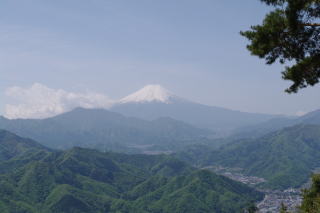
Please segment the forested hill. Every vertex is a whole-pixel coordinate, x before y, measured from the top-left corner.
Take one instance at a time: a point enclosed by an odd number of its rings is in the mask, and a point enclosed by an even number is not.
[[[3,161],[10,160],[11,158],[20,157],[29,153],[31,154],[41,150],[44,151],[49,151],[49,149],[30,139],[20,137],[14,134],[4,130],[0,130],[0,160]]]
[[[243,168],[243,172],[248,175],[258,176],[267,179],[266,187],[276,188],[280,189],[300,186],[308,180],[314,168],[319,167],[320,163],[320,125],[299,125],[290,127],[271,133],[259,138],[253,139],[243,139],[224,146],[217,150],[210,150],[206,147],[192,147],[176,155],[181,159],[201,166],[216,165],[221,165],[227,167],[238,167]]]
[[[28,139],[24,139],[6,131],[0,131],[0,153],[4,153],[8,149],[17,150],[8,156],[2,157],[0,164],[0,212],[5,213],[19,212],[30,213],[68,213],[73,212],[82,213],[116,212],[145,213],[154,212],[173,213],[188,212],[193,213],[220,212],[224,213],[239,212],[251,202],[262,198],[262,194],[244,185],[205,170],[197,170],[172,157],[164,155],[149,156],[145,155],[131,155],[111,153],[104,153],[93,150],[81,148],[75,148],[64,151],[56,151],[50,150]]]

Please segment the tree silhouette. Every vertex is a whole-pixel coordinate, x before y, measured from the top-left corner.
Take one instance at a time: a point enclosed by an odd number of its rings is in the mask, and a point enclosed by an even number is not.
[[[250,43],[247,47],[252,54],[265,59],[267,64],[272,64],[277,61],[283,64],[288,63],[285,69],[282,73],[283,79],[292,81],[294,83],[285,91],[289,93],[296,93],[299,89],[319,83],[320,73],[320,0],[260,0],[275,9],[267,14],[262,24],[251,27],[251,30],[241,32],[242,35],[249,39]]]

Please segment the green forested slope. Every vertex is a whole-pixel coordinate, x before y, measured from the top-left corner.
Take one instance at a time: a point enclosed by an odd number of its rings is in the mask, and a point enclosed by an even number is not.
[[[1,148],[20,145],[25,143],[34,148],[33,152],[44,154],[39,155],[31,155],[27,158],[24,154],[19,153],[6,160],[2,160],[0,165],[11,165],[11,169],[3,170],[0,174],[0,212],[7,213],[20,212],[29,213],[46,213],[81,212],[85,213],[112,212],[171,212],[237,212],[246,207],[249,202],[262,198],[261,194],[244,185],[204,170],[197,170],[180,161],[165,155],[152,156],[140,155],[131,155],[111,153],[102,153],[94,150],[75,148],[65,151],[55,151],[49,150],[31,141],[14,141],[23,139],[11,134],[12,143],[0,138]]]
[[[204,148],[199,147],[190,149],[176,155],[185,161],[194,162],[200,166],[215,165],[220,165],[228,167],[238,167],[243,168],[246,174],[266,178],[268,182],[264,185],[273,188],[282,188],[295,187],[299,186],[307,181],[313,169],[320,166],[320,126],[316,125],[297,125],[299,126],[289,127],[279,131],[274,132],[257,139],[244,139],[225,146],[217,150],[209,151]]]
[[[1,130],[0,131],[0,142],[1,140],[0,147],[0,159],[1,161],[5,160],[9,160],[14,157],[24,155],[28,153],[32,153],[36,151],[43,150],[50,150],[43,146],[29,139],[23,138],[22,138],[7,131]]]

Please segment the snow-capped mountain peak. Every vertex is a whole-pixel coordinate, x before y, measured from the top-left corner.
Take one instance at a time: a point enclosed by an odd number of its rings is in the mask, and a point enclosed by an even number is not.
[[[159,102],[168,104],[172,102],[172,98],[177,97],[174,95],[169,91],[160,85],[148,85],[134,93],[124,98],[119,101],[121,103],[132,103],[151,102]]]

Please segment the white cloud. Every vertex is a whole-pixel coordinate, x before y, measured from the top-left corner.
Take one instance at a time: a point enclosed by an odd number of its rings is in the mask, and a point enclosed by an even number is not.
[[[102,94],[96,93],[78,93],[68,92],[64,90],[60,89],[53,89],[39,83],[34,83],[31,87],[27,88],[18,87],[16,86],[7,88],[4,94],[14,101],[14,103],[7,104],[5,107],[5,117],[12,119],[19,118],[44,118],[49,117],[65,112],[69,111],[77,107],[90,108],[110,108],[113,102],[113,101],[106,96]]]

